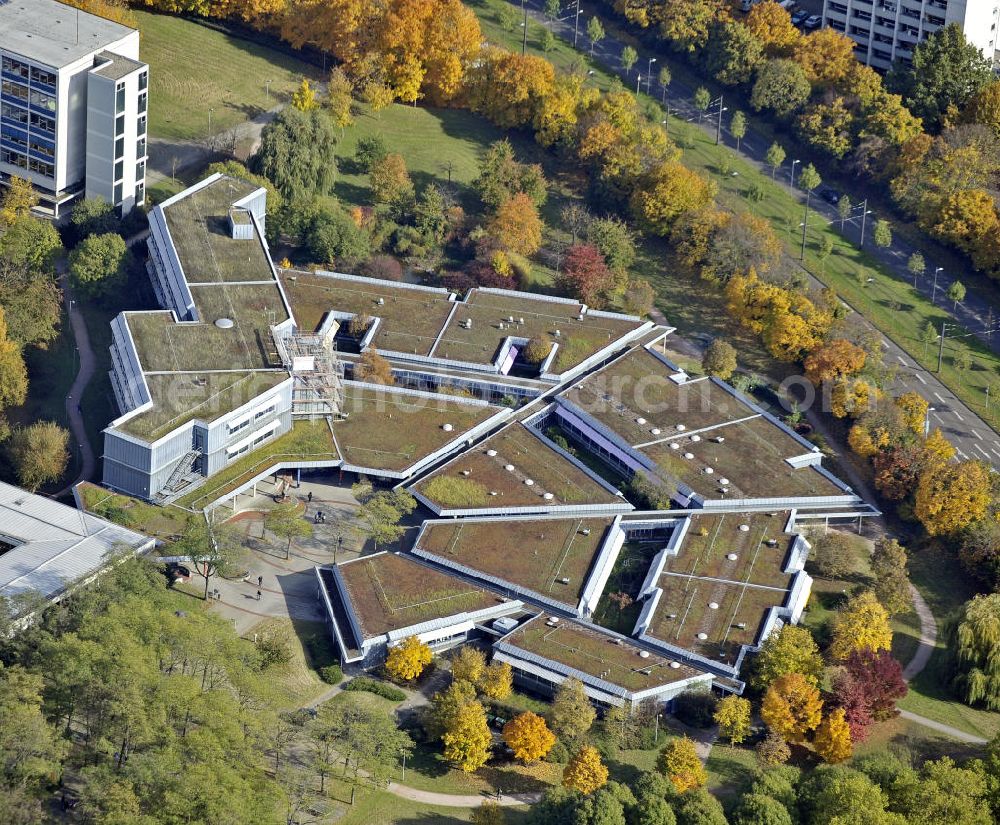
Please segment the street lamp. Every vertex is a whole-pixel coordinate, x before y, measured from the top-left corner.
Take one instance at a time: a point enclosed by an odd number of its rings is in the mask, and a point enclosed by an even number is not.
[[[402,772],[401,781],[405,782],[405,769],[406,751],[402,749],[400,751],[402,758]]]
[[[709,105],[709,109],[718,106],[718,112],[716,137],[715,144],[719,145],[721,138],[721,134],[722,116],[725,111],[728,111],[728,107],[723,106],[723,97],[721,94],[720,97]]]
[[[640,91],[640,87],[642,76],[641,78],[641,74],[638,74],[637,76],[636,95],[638,96]]]
[[[265,81],[266,98],[266,102],[269,106],[269,87],[273,81],[269,79]]]
[[[934,274],[933,280],[932,295],[932,304],[935,303],[937,285],[938,275],[939,272],[943,271],[943,267],[936,267]]]
[[[208,129],[209,135],[211,135],[212,127],[212,113],[214,112],[214,108],[210,107],[208,109]]]
[[[795,166],[801,162],[798,158],[792,161],[790,175],[790,185],[794,187],[794,174]]]
[[[935,411],[935,408],[929,406],[925,415],[924,434],[925,439],[928,437],[929,433],[930,420],[929,419],[930,413]]]
[[[658,61],[656,57],[652,57],[648,59],[647,68],[647,96],[650,92],[651,74],[652,64]]]

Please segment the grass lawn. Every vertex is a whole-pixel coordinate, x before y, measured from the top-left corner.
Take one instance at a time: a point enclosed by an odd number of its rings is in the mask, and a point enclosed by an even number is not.
[[[271,636],[284,641],[291,655],[287,664],[269,669],[267,675],[277,697],[279,708],[288,710],[299,708],[331,687],[320,679],[314,668],[335,661],[331,655],[325,662],[314,662],[310,650],[320,650],[311,639],[326,639],[329,648],[329,634],[323,622],[313,622],[280,618],[270,618],[257,623],[244,634],[244,638],[252,639],[258,636]]]
[[[209,134],[209,113],[211,109],[211,132],[216,133],[238,125],[269,109],[288,101],[304,75],[315,80],[320,74],[316,68],[281,52],[180,18],[137,11],[136,15],[141,33],[141,56],[150,66],[149,132],[152,138],[197,140]],[[266,81],[271,81],[269,96]]]
[[[173,507],[161,507],[143,502],[137,499],[118,494],[92,483],[86,482],[80,485],[78,489],[86,509],[96,515],[119,523],[127,521],[127,526],[133,527],[151,536],[163,538],[179,534],[184,530],[188,513]]]
[[[752,749],[717,743],[712,747],[706,766],[708,777],[707,789],[717,796],[725,804],[739,795],[750,781],[758,766],[755,755]]]

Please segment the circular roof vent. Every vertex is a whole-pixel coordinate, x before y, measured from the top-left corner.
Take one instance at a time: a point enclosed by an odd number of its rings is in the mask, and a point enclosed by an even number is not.
[[[505,466],[505,470],[509,472],[514,472],[515,468],[513,464],[508,464],[506,465]]]
[[[709,602],[708,607],[712,610],[716,610],[720,607],[718,603],[713,601],[714,602]]]
[[[669,663],[669,667],[673,669],[678,669],[681,667],[680,663],[676,661],[673,661]]]
[[[535,482],[532,479],[528,478],[524,480],[524,484],[527,486],[533,486]]]
[[[448,423],[444,423],[441,427],[443,431],[447,432],[451,432],[454,428],[452,424]]]
[[[750,528],[751,527],[747,524],[740,524],[738,528],[740,532],[749,532]]]
[[[650,655],[648,651],[644,650],[640,650],[638,654],[640,658],[647,659]]]
[[[735,561],[738,559],[738,555],[735,553],[730,553],[725,557],[730,561]]]
[[[694,455],[690,452],[686,452],[685,454],[684,452],[684,458],[690,460],[694,459]]]
[[[217,328],[224,329],[229,329],[233,328],[234,324],[233,320],[229,318],[224,317],[216,320],[214,324]]]
[[[494,457],[497,455],[497,451],[494,449],[488,449],[485,454],[489,457]]]
[[[702,641],[708,640],[708,636],[705,632],[701,632],[697,634],[697,638]]]

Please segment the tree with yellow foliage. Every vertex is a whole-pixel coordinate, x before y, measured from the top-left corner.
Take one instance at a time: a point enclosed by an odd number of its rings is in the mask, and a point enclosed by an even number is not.
[[[856,61],[854,54],[854,42],[843,34],[831,28],[822,28],[798,41],[793,52],[793,60],[801,66],[810,82],[827,85],[837,84],[847,78]]]
[[[495,662],[484,668],[476,684],[482,695],[492,700],[501,701],[509,697],[513,688],[513,673],[511,665],[506,662]]]
[[[808,732],[816,728],[820,722],[823,703],[818,688],[800,674],[790,673],[780,677],[773,682],[765,694],[760,711],[762,719],[773,732],[790,742],[803,742]]]
[[[770,354],[780,361],[790,363],[800,360],[804,354],[812,350],[820,343],[821,339],[816,330],[805,316],[789,311],[776,311],[770,315],[762,335],[762,339]]]
[[[353,85],[341,67],[334,67],[331,71],[327,87],[326,105],[335,124],[342,129],[353,124],[352,112],[353,100]]]
[[[583,745],[567,764],[563,772],[562,785],[578,791],[584,795],[589,794],[606,784],[609,773],[607,768],[602,762],[599,751],[591,745]]]
[[[544,100],[552,93],[555,81],[555,71],[552,64],[541,58],[529,55],[524,56],[496,47],[486,47],[468,73],[466,86],[470,107],[501,127],[507,128],[523,126],[534,121]]]
[[[925,440],[923,445],[922,458],[925,467],[933,465],[937,466],[949,462],[956,455],[956,449],[936,426]]]
[[[0,206],[0,225],[7,227],[11,226],[21,217],[28,215],[31,209],[39,203],[39,198],[30,181],[15,175],[10,178]]]
[[[850,599],[836,616],[833,623],[833,638],[830,648],[830,654],[834,659],[845,660],[853,651],[868,649],[872,651],[887,650],[891,647],[892,633],[888,611],[882,606],[872,591],[865,591]]]
[[[791,22],[790,14],[777,3],[767,0],[754,5],[744,19],[744,24],[763,45],[768,57],[788,57],[803,35]]]
[[[525,711],[506,723],[502,731],[502,735],[505,742],[512,750],[515,757],[526,763],[531,763],[545,756],[551,749],[556,742],[556,737],[549,729],[542,717],[530,711]]]
[[[589,107],[599,93],[594,89],[586,88],[584,84],[585,76],[574,74],[558,75],[550,93],[541,100],[533,120],[536,141],[544,147],[568,144],[573,140],[578,119],[578,112]]]
[[[696,750],[694,742],[687,737],[671,737],[660,753],[657,760],[657,767],[673,784],[678,793],[683,793],[692,789],[702,787],[707,781],[707,774],[703,764]]]
[[[991,500],[992,481],[989,466],[977,459],[958,463],[948,463],[929,466],[921,473],[916,492],[914,513],[931,536],[952,534],[985,516]]]
[[[316,98],[316,93],[307,78],[303,78],[299,87],[292,95],[291,105],[297,109],[304,112],[308,112],[317,108],[319,104]]]
[[[834,708],[823,720],[817,728],[813,743],[817,754],[826,762],[830,764],[837,764],[845,761],[852,756],[853,750],[850,728],[845,719],[845,712],[843,708]]]
[[[730,17],[728,4],[722,0],[674,0],[669,2],[651,4],[651,16],[658,24],[661,35],[672,43],[673,47],[679,51],[693,53],[705,48],[713,23],[727,21]]]
[[[5,435],[8,431],[6,421],[2,416],[3,408],[22,405],[26,398],[28,379],[27,371],[21,348],[10,339],[4,309],[0,305],[0,435]]]
[[[432,653],[428,645],[423,642],[416,636],[409,636],[394,647],[390,648],[385,665],[386,673],[393,679],[403,681],[410,681],[417,678],[432,660]]]
[[[459,0],[437,0],[435,10],[428,21],[424,39],[422,58],[426,67],[424,78],[424,91],[430,104],[438,106],[452,102],[461,93],[465,74],[478,56],[483,38],[479,23],[474,11]]]
[[[476,771],[488,761],[492,739],[485,712],[481,703],[474,701],[461,706],[454,715],[442,737],[444,745],[444,757],[463,771],[469,773]]]
[[[903,423],[911,432],[917,435],[922,435],[924,431],[929,404],[918,392],[909,391],[895,398],[895,405],[900,411]]]
[[[676,161],[669,161],[661,164],[650,172],[647,180],[632,194],[631,211],[652,231],[661,235],[667,235],[676,220],[686,212],[705,208],[710,205],[717,191],[715,184]]]
[[[507,250],[522,255],[531,255],[539,250],[542,240],[542,223],[537,208],[531,198],[525,192],[519,192],[499,205],[487,231]]]
[[[720,729],[720,734],[728,738],[731,745],[738,745],[749,735],[751,724],[751,701],[731,693],[720,701],[713,716]]]
[[[866,351],[843,338],[837,338],[831,340],[812,352],[804,359],[805,377],[817,386],[825,382],[838,380],[859,373],[864,366],[866,359]]]
[[[475,684],[479,681],[486,665],[484,652],[470,645],[463,645],[451,656],[451,672],[453,681],[464,681]]]
[[[834,416],[840,418],[851,417],[856,418],[873,409],[882,392],[874,385],[864,378],[844,378],[836,382],[830,390],[830,410]]]

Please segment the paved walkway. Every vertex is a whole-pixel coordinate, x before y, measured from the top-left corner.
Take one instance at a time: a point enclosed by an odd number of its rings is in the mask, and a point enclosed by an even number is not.
[[[988,744],[988,740],[983,738],[966,732],[956,728],[916,714],[906,710],[899,710],[900,716],[921,725],[938,731],[951,737],[967,743],[981,745]]]
[[[503,794],[499,800],[493,795],[482,794],[478,795],[458,795],[437,793],[417,789],[394,782],[389,782],[387,790],[397,796],[417,802],[445,807],[468,808],[477,808],[485,801],[490,800],[497,801],[503,807],[535,804],[541,800],[542,796],[541,792],[517,794]]]
[[[936,646],[937,636],[937,623],[929,607],[917,589],[911,583],[910,588],[914,609],[920,621],[920,634],[918,647],[910,661],[903,670],[903,677],[907,682],[911,681],[924,670]]]
[[[63,490],[58,493],[57,497],[67,494],[75,483],[92,479],[95,469],[95,460],[94,453],[87,434],[82,409],[82,397],[95,371],[95,358],[90,342],[85,319],[79,309],[70,285],[66,260],[62,259],[57,265],[58,276],[67,308],[68,316],[79,358],[79,369],[65,401],[67,415],[75,446],[70,448],[80,457],[80,468],[77,478]]]

